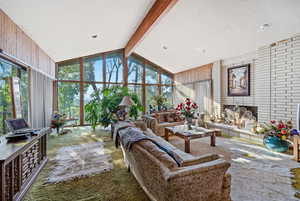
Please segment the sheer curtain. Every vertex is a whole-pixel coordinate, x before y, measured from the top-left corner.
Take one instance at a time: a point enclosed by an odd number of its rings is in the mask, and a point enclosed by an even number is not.
[[[31,126],[34,128],[39,128],[49,126],[50,124],[52,112],[52,105],[53,89],[52,80],[46,76],[36,71],[32,70],[31,71],[31,91],[30,89],[31,95]]]
[[[197,103],[199,107],[198,110],[199,113],[208,112],[210,113],[212,110],[212,105],[211,80],[206,80],[204,81],[199,81],[191,83],[183,84],[176,83],[175,91],[174,95],[175,107],[181,102],[185,100],[186,97],[190,98]]]
[[[212,110],[212,106],[211,85],[211,81],[205,81],[201,82],[196,82],[194,86],[195,88],[195,102],[198,104],[199,108],[199,113],[209,112],[209,114]]]

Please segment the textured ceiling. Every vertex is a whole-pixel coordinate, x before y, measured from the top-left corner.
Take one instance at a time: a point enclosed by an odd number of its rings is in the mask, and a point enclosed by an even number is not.
[[[255,50],[259,47],[287,38],[300,32],[300,0],[228,0],[224,1],[216,0],[179,0],[166,16],[155,26],[137,48],[135,52],[172,72],[177,72],[212,62],[216,60],[242,55]],[[33,0],[0,0],[0,7],[56,61],[107,51],[124,47],[132,34],[154,2],[154,0],[132,0],[128,1],[120,0],[53,0],[49,1]],[[264,24],[271,25],[263,31],[259,28]],[[95,40],[90,37],[94,34],[100,35]]]
[[[216,60],[242,55],[249,52],[255,51],[258,47],[288,38],[296,33],[300,33],[300,0],[198,0],[180,0],[175,6],[151,32],[144,40],[136,50],[137,53],[167,68],[173,72],[177,72],[212,62]],[[270,27],[262,31],[259,26],[269,23]],[[163,48],[165,45],[167,49]]]
[[[121,0],[33,0],[0,0],[0,8],[34,40],[56,61],[59,61],[81,56],[122,48],[124,47],[135,30],[154,2],[154,0],[131,0],[129,1]],[[94,39],[90,36],[94,34],[99,34],[98,38]]]

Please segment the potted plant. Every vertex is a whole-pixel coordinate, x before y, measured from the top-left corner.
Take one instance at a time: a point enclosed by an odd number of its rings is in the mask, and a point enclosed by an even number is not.
[[[161,111],[163,105],[167,102],[167,98],[162,95],[158,95],[156,96],[155,96],[152,98],[154,103],[157,107],[158,111]]]
[[[102,126],[107,127],[112,123],[118,121],[117,113],[120,108],[119,109],[119,104],[120,104],[124,96],[129,96],[132,100],[134,103],[130,108],[129,112],[128,113],[129,117],[131,117],[135,119],[137,119],[139,115],[139,113],[143,111],[143,107],[141,103],[137,94],[133,92],[129,91],[127,87],[114,86],[109,88],[105,88],[102,92],[103,96],[99,101],[99,108],[98,112],[99,118],[99,122]]]
[[[176,109],[177,110],[179,114],[183,115],[185,117],[188,127],[189,131],[190,130],[192,129],[191,124],[192,126],[192,121],[194,117],[195,112],[197,111],[198,105],[194,102],[192,102],[190,98],[186,98],[185,102],[179,104]]]
[[[99,96],[99,91],[95,91],[91,96],[91,100],[86,104],[84,108],[85,108],[85,120],[90,123],[93,130],[94,132],[96,128],[96,127],[99,123],[99,113],[100,107],[99,100],[100,102]]]
[[[55,111],[54,111],[52,115],[51,124],[51,128],[56,128],[57,134],[59,134],[59,131],[61,127],[65,124],[66,119],[66,115],[64,114],[60,114],[59,112]]]
[[[273,120],[268,124],[266,124],[266,133],[263,142],[266,147],[271,150],[278,152],[285,152],[287,151],[289,146],[289,142],[287,140],[290,135],[294,132],[292,128],[292,122],[290,121],[285,121],[287,122],[281,121],[277,121]]]

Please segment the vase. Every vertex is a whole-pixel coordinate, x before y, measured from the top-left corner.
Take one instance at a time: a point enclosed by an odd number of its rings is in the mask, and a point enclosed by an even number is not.
[[[282,153],[287,151],[288,150],[289,144],[287,141],[283,140],[280,139],[280,138],[272,136],[265,136],[263,142],[265,146],[269,149],[273,151]]]
[[[162,106],[161,105],[157,105],[158,112],[159,111],[161,111]]]
[[[191,117],[186,117],[186,123],[188,127],[188,130],[192,130],[192,128],[193,118]]]

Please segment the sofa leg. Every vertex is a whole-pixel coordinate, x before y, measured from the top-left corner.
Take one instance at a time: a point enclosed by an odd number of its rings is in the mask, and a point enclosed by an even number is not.
[[[127,167],[127,171],[130,172],[131,172],[129,164]]]

